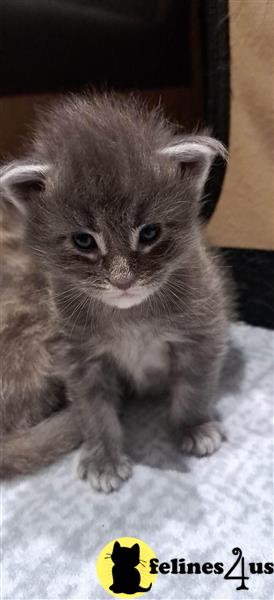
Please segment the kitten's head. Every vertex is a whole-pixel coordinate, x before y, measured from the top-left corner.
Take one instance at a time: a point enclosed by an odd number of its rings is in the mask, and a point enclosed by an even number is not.
[[[138,543],[137,543],[130,547],[121,546],[119,542],[115,541],[112,552],[111,557],[112,560],[115,565],[126,568],[133,567],[137,566],[140,562],[140,549]]]
[[[24,161],[12,163],[1,169],[0,180],[10,199],[26,218],[28,244],[55,280],[61,280],[64,286],[76,290],[104,303],[120,308],[128,308],[144,301],[161,287],[173,271],[187,259],[197,237],[198,204],[213,159],[218,153],[225,157],[224,147],[209,136],[177,136],[172,126],[166,122],[159,111],[149,111],[134,100],[115,96],[72,97],[57,105],[43,119],[34,142],[31,157]]]

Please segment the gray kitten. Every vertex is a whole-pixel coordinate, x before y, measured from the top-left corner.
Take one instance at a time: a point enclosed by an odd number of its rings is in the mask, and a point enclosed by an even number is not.
[[[212,420],[212,411],[216,398],[216,387],[226,347],[229,302],[218,264],[206,248],[199,221],[199,202],[214,157],[219,153],[225,158],[225,150],[219,142],[205,135],[179,135],[158,111],[149,111],[136,100],[112,95],[73,96],[54,107],[43,119],[27,158],[1,168],[1,183],[9,199],[21,213],[26,225],[26,242],[42,272],[46,272],[57,316],[57,327],[61,337],[55,348],[55,376],[64,382],[71,407],[72,420],[83,441],[78,462],[78,473],[96,489],[111,492],[130,476],[131,464],[123,449],[123,434],[119,416],[120,401],[133,389],[136,394],[165,392],[170,428],[180,433],[182,450],[202,456],[213,452],[221,445],[222,435],[219,425]]]

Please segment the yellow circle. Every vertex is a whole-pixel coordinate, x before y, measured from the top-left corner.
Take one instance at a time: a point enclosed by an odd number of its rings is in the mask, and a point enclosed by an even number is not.
[[[150,547],[140,539],[131,537],[121,537],[106,544],[99,555],[96,564],[96,568],[97,576],[101,585],[108,593],[114,597],[125,598],[137,598],[148,592],[150,588],[155,582],[157,574],[150,574],[150,560],[157,557]]]

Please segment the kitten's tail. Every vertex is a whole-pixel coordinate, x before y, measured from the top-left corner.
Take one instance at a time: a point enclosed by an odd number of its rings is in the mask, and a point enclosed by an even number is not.
[[[145,592],[150,590],[152,586],[152,584],[151,582],[148,588],[144,588],[140,586],[139,585],[138,592]]]
[[[0,444],[0,478],[4,479],[8,479],[17,475],[29,474],[40,468],[49,464],[54,461],[60,456],[71,451],[78,446],[79,446],[82,440],[80,432],[76,426],[69,409],[64,409],[38,424],[22,432],[13,433],[2,437]]]

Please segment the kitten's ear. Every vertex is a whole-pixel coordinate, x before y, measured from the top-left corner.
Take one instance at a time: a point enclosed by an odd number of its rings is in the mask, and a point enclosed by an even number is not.
[[[0,186],[5,194],[7,199],[22,213],[25,214],[27,210],[27,202],[32,192],[39,192],[44,189],[47,175],[50,169],[50,165],[43,163],[13,161],[0,169]]]
[[[136,554],[136,558],[138,558],[139,560],[140,550],[139,545],[140,544],[136,543],[131,547],[131,550]]]
[[[119,551],[120,547],[120,543],[117,541],[115,541],[113,548],[113,552],[115,552]]]
[[[172,159],[177,161],[181,165],[183,173],[196,185],[198,191],[202,192],[210,170],[214,158],[219,155],[226,161],[228,157],[227,150],[221,142],[207,135],[188,135],[176,138],[170,144],[159,152],[168,156]]]

